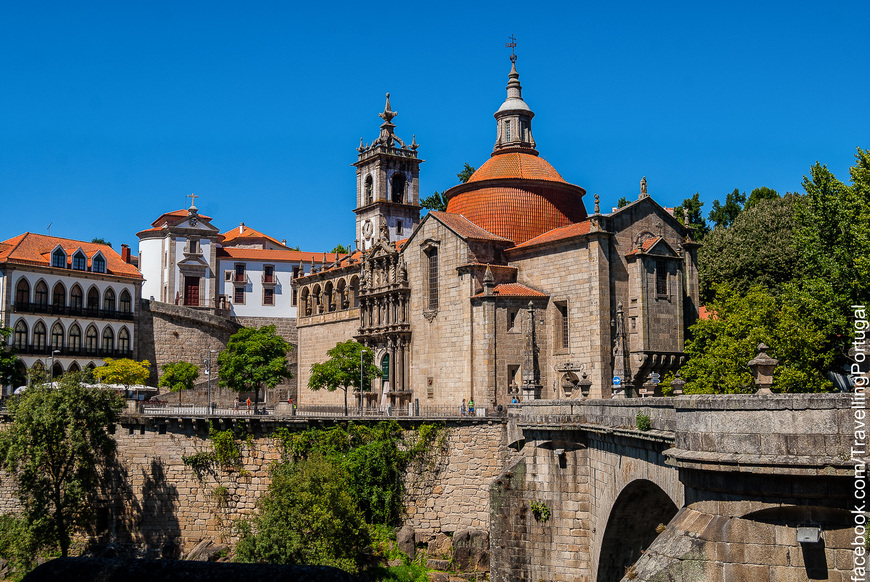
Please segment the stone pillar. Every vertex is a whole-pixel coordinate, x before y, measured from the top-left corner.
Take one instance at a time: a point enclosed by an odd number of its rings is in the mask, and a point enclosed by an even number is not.
[[[398,345],[397,354],[398,361],[396,367],[396,390],[405,391],[404,361],[405,359],[405,341],[401,338],[397,340]]]

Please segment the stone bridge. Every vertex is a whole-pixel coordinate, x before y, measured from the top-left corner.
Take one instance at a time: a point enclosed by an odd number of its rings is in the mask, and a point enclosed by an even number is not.
[[[854,464],[849,462],[854,421],[848,395],[770,395],[692,396],[622,400],[536,401],[510,408],[509,443],[518,453],[490,488],[492,575],[493,581],[546,580],[613,582],[621,580],[691,581],[848,580],[852,566],[850,508]],[[798,543],[797,527],[819,528],[821,535],[818,543]]]

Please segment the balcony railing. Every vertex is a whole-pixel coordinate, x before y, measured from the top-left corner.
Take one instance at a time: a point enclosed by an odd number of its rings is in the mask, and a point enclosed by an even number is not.
[[[95,319],[112,319],[133,321],[135,316],[132,311],[125,311],[101,309],[93,307],[73,306],[62,306],[50,304],[34,303],[16,303],[13,310],[17,313],[41,313],[62,316],[83,316]]]
[[[57,356],[74,357],[86,357],[90,358],[103,359],[107,357],[114,358],[133,358],[133,350],[110,349],[62,346],[64,347],[54,347],[51,345],[41,345],[27,344],[25,345],[13,345],[18,355],[51,356],[52,352],[57,351]]]

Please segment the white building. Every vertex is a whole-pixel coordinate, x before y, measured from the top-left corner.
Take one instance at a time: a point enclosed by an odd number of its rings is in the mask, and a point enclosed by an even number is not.
[[[227,317],[248,318],[296,319],[296,291],[292,284],[293,279],[333,263],[337,259],[335,254],[305,252],[289,249],[285,243],[242,224],[222,234],[211,223],[212,218],[200,215],[194,205],[188,209],[165,213],[152,223],[152,228],[139,232],[139,265],[145,280],[141,296],[164,302],[205,309]]]
[[[56,376],[68,371],[77,371],[102,365],[104,358],[136,357],[136,321],[142,276],[132,264],[129,247],[122,245],[122,256],[106,245],[29,233],[25,233],[0,243],[0,318],[14,332],[10,339],[24,365],[29,369],[39,362]]]

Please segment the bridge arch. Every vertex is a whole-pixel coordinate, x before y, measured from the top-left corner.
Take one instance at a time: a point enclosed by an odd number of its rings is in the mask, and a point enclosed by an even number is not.
[[[646,479],[636,479],[627,484],[618,495],[611,508],[601,544],[598,562],[597,582],[619,582],[624,576],[628,567],[641,557],[642,553],[655,539],[658,534],[656,529],[659,524],[666,524],[678,513],[678,506],[664,490],[655,483]]]

